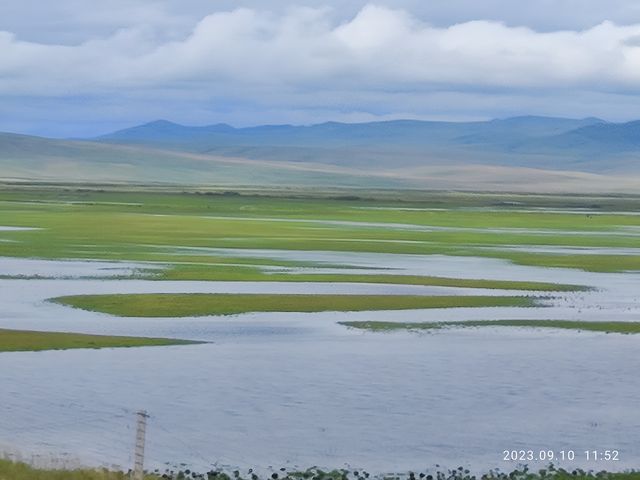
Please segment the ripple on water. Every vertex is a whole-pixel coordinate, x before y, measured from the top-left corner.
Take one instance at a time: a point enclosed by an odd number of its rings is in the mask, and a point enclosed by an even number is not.
[[[441,256],[346,255],[356,263],[419,269],[438,275],[453,267],[473,279],[485,275],[510,279],[540,279],[599,286],[599,292],[564,293],[551,307],[539,309],[458,309],[427,311],[296,314],[261,313],[221,318],[151,319],[122,319],[41,302],[50,295],[151,289],[232,287],[238,290],[304,288],[286,283],[225,282],[148,282],[109,280],[0,280],[0,326],[6,327],[197,338],[213,342],[203,345],[148,348],[0,354],[4,387],[0,391],[0,443],[28,452],[69,452],[87,462],[129,466],[135,410],[145,408],[151,413],[148,434],[148,466],[160,466],[168,460],[205,467],[206,460],[240,467],[286,465],[341,467],[345,463],[375,471],[417,470],[440,465],[511,469],[501,461],[503,449],[574,450],[620,449],[622,461],[606,468],[633,468],[640,452],[636,434],[640,427],[637,336],[531,330],[475,329],[412,334],[403,331],[388,335],[346,329],[336,323],[342,320],[430,321],[434,319],[513,318],[516,313],[531,318],[631,318],[637,315],[638,275],[598,274],[515,266],[501,261],[467,258],[462,261]],[[82,273],[91,276],[102,269],[119,268],[124,264],[82,262]],[[38,271],[52,272],[65,262],[15,261]],[[314,284],[312,289],[353,289],[351,284]],[[346,259],[338,253],[306,252],[311,258]],[[371,294],[403,286],[359,286]],[[577,460],[572,466],[593,467]],[[0,259],[0,270],[11,262]]]
[[[249,341],[241,334],[238,340],[207,345],[126,350],[78,351],[17,354],[2,356],[4,388],[1,392],[3,436],[11,436],[23,449],[53,448],[95,461],[128,465],[129,445],[121,439],[132,438],[133,410],[145,407],[151,414],[148,441],[149,466],[171,461],[202,465],[205,459],[242,467],[286,464],[340,466],[345,462],[375,471],[408,470],[443,465],[467,464],[477,468],[500,467],[503,449],[583,450],[606,447],[619,449],[624,460],[614,468],[631,468],[640,451],[636,439],[640,421],[635,402],[640,391],[635,379],[640,360],[636,360],[637,341],[630,336],[552,334],[536,331],[509,333],[482,331],[426,335],[314,335],[302,331],[290,334],[287,341],[277,341],[266,331],[262,341]]]

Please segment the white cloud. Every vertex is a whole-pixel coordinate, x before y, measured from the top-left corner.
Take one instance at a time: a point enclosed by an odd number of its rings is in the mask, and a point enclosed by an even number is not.
[[[31,95],[91,94],[115,89],[148,88],[225,89],[236,90],[242,86],[263,92],[265,88],[294,89],[300,88],[393,90],[407,88],[420,91],[444,84],[460,88],[555,88],[559,87],[634,88],[640,78],[640,25],[621,26],[608,22],[580,31],[538,32],[526,27],[511,27],[492,21],[472,21],[443,28],[433,27],[404,11],[369,5],[348,21],[341,23],[332,22],[327,11],[307,8],[292,9],[280,15],[249,9],[212,13],[197,23],[190,34],[179,40],[160,40],[153,29],[143,26],[126,28],[104,38],[90,40],[73,47],[21,41],[9,32],[0,33],[0,93]]]
[[[622,25],[607,20],[583,29],[548,31],[487,20],[468,21],[437,27],[409,11],[368,4],[349,18],[340,18],[332,8],[279,8],[272,11],[244,8],[209,14],[188,25],[187,16],[172,18],[170,2],[159,3],[145,16],[144,1],[114,2],[131,5],[120,13],[130,15],[127,22],[111,19],[120,25],[78,42],[28,41],[10,31],[0,32],[0,116],[23,116],[16,125],[29,124],[28,113],[43,123],[56,114],[53,104],[78,120],[92,111],[120,125],[161,116],[194,124],[225,120],[240,124],[268,122],[383,117],[479,118],[522,113],[630,117],[636,110],[635,94],[640,84],[640,24]],[[81,12],[77,13],[87,25],[94,25],[98,18]],[[60,5],[77,5],[76,0],[67,0]],[[24,98],[24,114],[16,107]]]

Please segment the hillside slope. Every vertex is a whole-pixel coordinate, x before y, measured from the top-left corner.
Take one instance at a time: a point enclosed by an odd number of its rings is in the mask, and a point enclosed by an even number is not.
[[[640,122],[625,124],[610,124],[596,118],[576,119],[527,116],[480,122],[432,122],[405,120],[351,124],[332,122],[308,126],[281,125],[235,128],[225,124],[197,127],[189,127],[161,120],[91,139],[101,143],[135,145],[189,152],[242,157],[257,160],[322,163],[351,167],[379,168],[436,166],[444,164],[467,165],[485,165],[578,171],[597,173],[617,173],[640,172]]]
[[[264,187],[293,190],[315,188],[324,190],[339,189],[410,189],[524,192],[637,193],[640,189],[640,175],[627,173],[623,175],[592,173],[569,169],[564,170],[484,164],[480,162],[447,162],[436,159],[408,166],[400,162],[388,163],[380,152],[372,151],[371,156],[363,155],[362,161],[380,154],[378,165],[370,161],[365,169],[351,163],[350,167],[308,162],[284,162],[155,149],[146,147],[75,141],[67,141],[12,134],[0,134],[0,181],[30,182],[155,184],[193,186],[252,187]],[[274,147],[274,156],[283,150]]]
[[[112,145],[88,142],[56,140],[30,136],[0,133],[0,178],[33,181],[106,182],[238,185],[298,185],[387,186],[402,186],[402,182],[387,178],[378,178],[331,166],[290,164],[283,162],[259,162],[238,158],[194,154],[183,152],[159,150],[134,146]]]

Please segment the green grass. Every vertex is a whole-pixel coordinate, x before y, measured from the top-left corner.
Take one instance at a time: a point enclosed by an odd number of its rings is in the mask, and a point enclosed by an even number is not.
[[[115,295],[87,295],[59,297],[51,300],[62,305],[124,317],[183,317],[217,315],[229,315],[253,312],[306,312],[396,310],[438,308],[473,307],[531,307],[537,305],[537,300],[527,297],[475,296],[417,296],[395,295],[290,295],[286,294],[272,295],[250,294],[117,294]]]
[[[182,269],[183,279],[209,279],[214,275],[243,277],[256,265],[287,264],[258,258],[251,259],[197,252],[181,255],[174,250],[174,246],[219,248],[349,251],[385,253],[468,255],[499,258],[522,264],[600,271],[640,270],[640,255],[576,255],[516,252],[498,247],[516,245],[587,247],[638,247],[638,238],[631,229],[640,229],[640,216],[607,213],[605,208],[600,208],[602,215],[573,214],[541,211],[527,212],[491,205],[510,200],[509,196],[437,195],[407,202],[396,200],[362,200],[352,201],[322,198],[284,198],[140,192],[106,192],[41,188],[0,190],[0,225],[39,227],[43,230],[24,232],[0,232],[0,246],[0,256],[52,258],[76,258],[135,261],[188,262],[212,267],[208,272],[206,268]],[[638,200],[618,198],[532,197],[531,205],[602,206],[632,211],[638,207]],[[419,230],[388,227],[389,223],[453,229],[449,230]],[[491,208],[470,210],[474,200]],[[513,196],[527,208],[527,197]],[[423,210],[386,210],[405,207]],[[334,222],[357,222],[353,226]]]
[[[341,324],[349,327],[374,331],[417,330],[435,330],[451,328],[494,327],[517,327],[540,328],[563,329],[611,333],[632,334],[640,333],[640,322],[597,322],[554,320],[489,320],[485,321],[463,321],[441,322],[418,322],[414,323],[396,322],[361,322],[357,321],[351,322],[341,322]]]
[[[266,273],[256,268],[246,267],[240,267],[232,270],[223,266],[201,265],[175,265],[170,268],[159,272],[155,278],[159,280],[191,280],[195,278],[201,280],[234,281],[267,281],[290,282],[320,282],[339,283],[343,282],[356,283],[394,284],[490,289],[499,289],[533,291],[556,292],[587,291],[588,287],[577,285],[558,284],[545,282],[513,281],[450,278],[430,276],[384,274],[320,274],[306,273],[302,274],[280,273]]]
[[[131,478],[127,473],[110,471],[103,469],[78,469],[74,470],[42,469],[34,468],[23,463],[16,463],[5,460],[0,460],[0,480],[128,480]],[[161,476],[153,475],[146,475],[144,480],[157,480]]]
[[[55,332],[44,332],[0,329],[0,352],[59,350],[86,348],[94,349],[107,348],[182,345],[198,343],[190,341],[156,338],[110,336]]]

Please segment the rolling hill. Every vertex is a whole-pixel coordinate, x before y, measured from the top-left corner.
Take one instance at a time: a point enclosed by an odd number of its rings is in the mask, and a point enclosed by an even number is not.
[[[280,125],[237,128],[224,124],[198,127],[189,127],[161,120],[108,134],[91,140],[102,143],[134,145],[198,153],[243,157],[258,160],[274,160],[292,162],[310,162],[362,168],[419,167],[447,164],[464,165],[486,165],[578,171],[596,173],[611,173],[640,172],[640,122],[612,124],[596,118],[574,119],[524,116],[480,122],[432,122],[405,120],[351,124],[331,122],[307,126]]]
[[[0,178],[7,180],[61,182],[87,182],[91,183],[110,182],[135,183],[239,185],[287,185],[310,186],[317,185],[366,186],[403,186],[403,182],[387,178],[363,175],[359,172],[333,166],[289,164],[285,162],[259,162],[238,158],[194,154],[186,152],[168,151],[134,146],[101,144],[92,142],[70,141],[4,133],[0,133]]]
[[[498,191],[575,192],[614,192],[637,193],[640,189],[640,122],[613,124],[594,118],[579,120],[529,116],[483,122],[425,122],[412,120],[350,124],[332,122],[309,126],[267,126],[236,128],[223,124],[198,127],[185,126],[165,121],[156,121],[89,140],[62,140],[14,134],[0,133],[0,179],[16,181],[155,184],[273,187],[283,188],[446,189]]]
[[[245,146],[349,148],[360,147],[407,147],[451,146],[483,143],[501,145],[527,139],[562,134],[583,127],[604,124],[600,119],[586,119],[578,120],[529,116],[482,122],[441,122],[406,120],[349,124],[333,122],[307,126],[279,125],[270,125],[242,128],[235,128],[226,124],[195,127],[184,126],[164,120],[160,120],[115,132],[92,139],[101,142],[160,146],[183,150],[203,152],[216,148]]]

